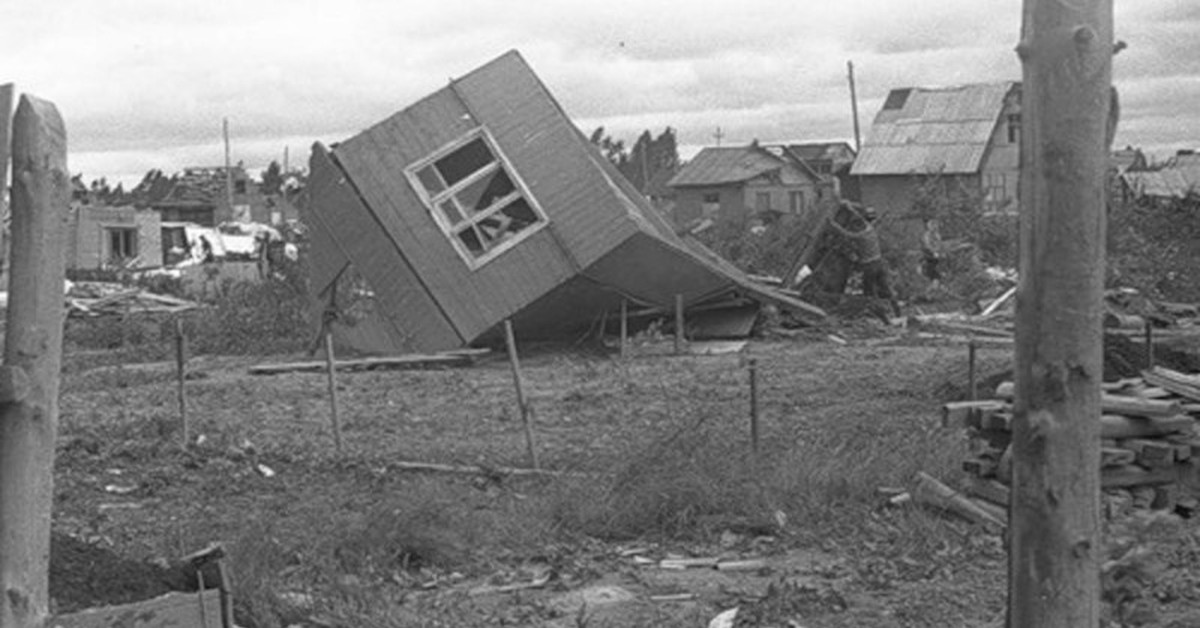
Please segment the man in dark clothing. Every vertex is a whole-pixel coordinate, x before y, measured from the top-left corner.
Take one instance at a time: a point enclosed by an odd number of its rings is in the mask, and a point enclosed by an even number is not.
[[[830,225],[843,239],[843,246],[847,256],[862,273],[863,292],[866,296],[888,300],[895,317],[901,316],[901,312],[890,285],[887,268],[882,256],[878,233],[873,226],[876,216],[874,208],[857,206],[847,201],[843,201],[841,209],[830,221]],[[839,215],[846,215],[849,225],[844,227],[838,220]]]

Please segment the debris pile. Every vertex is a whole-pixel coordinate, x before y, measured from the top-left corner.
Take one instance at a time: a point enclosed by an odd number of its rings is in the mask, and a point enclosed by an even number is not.
[[[1191,511],[1196,507],[1195,495],[1200,494],[1200,388],[1200,374],[1186,374],[1161,366],[1142,371],[1141,377],[1123,379],[1103,385],[1100,422],[1101,450],[1101,485],[1109,508],[1126,509],[1130,507]],[[1006,381],[997,388],[996,399],[947,403],[943,407],[943,426],[967,428],[971,441],[971,455],[962,466],[970,475],[967,492],[985,503],[984,508],[995,506],[1007,507],[1010,480],[1014,385]]]
[[[75,282],[70,285],[66,295],[66,304],[70,316],[92,316],[155,313],[172,314],[200,307],[197,303],[171,296],[153,293],[139,288],[133,288],[120,284],[101,282]]]

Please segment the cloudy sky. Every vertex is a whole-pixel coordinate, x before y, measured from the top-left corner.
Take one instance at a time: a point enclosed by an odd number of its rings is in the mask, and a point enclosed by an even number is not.
[[[259,169],[289,153],[291,166],[305,166],[312,142],[342,140],[507,50],[518,48],[585,133],[602,124],[615,137],[630,141],[643,129],[676,128],[685,154],[714,142],[719,127],[725,144],[787,139],[852,139],[853,133],[846,77],[846,61],[854,61],[864,130],[891,87],[934,86],[1021,78],[1013,49],[1019,31],[1021,0],[742,0],[738,2],[641,0],[392,0],[290,1],[46,0],[8,7],[0,43],[0,81],[56,103],[67,122],[72,172],[134,183],[149,169],[222,164],[221,119],[229,118],[233,159]],[[1200,143],[1200,3],[1193,0],[1117,0],[1116,33],[1130,46],[1115,59],[1114,81],[1122,95],[1122,120],[1116,144],[1141,146],[1160,158]]]

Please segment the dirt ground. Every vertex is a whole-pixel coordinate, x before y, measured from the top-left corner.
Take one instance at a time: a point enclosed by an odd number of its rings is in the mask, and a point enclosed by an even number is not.
[[[51,593],[59,613],[146,598],[185,585],[167,566],[172,559],[219,541],[231,548],[231,561],[254,564],[235,569],[234,595],[278,610],[274,621],[238,608],[242,625],[351,625],[346,613],[366,613],[372,598],[393,601],[379,626],[704,626],[720,612],[739,607],[735,625],[824,627],[995,626],[1004,614],[1005,556],[1002,539],[970,524],[908,506],[894,508],[871,503],[874,487],[908,487],[915,470],[927,469],[954,481],[954,461],[966,444],[938,426],[940,405],[966,382],[966,348],[962,345],[901,342],[868,328],[789,339],[752,341],[741,354],[672,357],[651,346],[627,362],[591,349],[528,347],[522,362],[542,467],[597,477],[623,467],[633,451],[702,424],[734,447],[749,448],[747,358],[757,359],[762,456],[828,442],[828,494],[821,518],[790,505],[768,510],[760,521],[716,520],[683,537],[599,538],[547,524],[527,512],[556,489],[555,479],[419,473],[398,469],[402,460],[503,468],[527,466],[524,437],[507,360],[495,355],[468,369],[339,373],[343,452],[334,451],[325,376],[314,372],[252,377],[245,369],[260,360],[208,358],[193,359],[187,384],[193,444],[180,451],[174,369],[170,364],[108,365],[102,355],[67,356],[57,465]],[[1185,521],[1168,570],[1172,584],[1141,625],[1200,626],[1200,590],[1182,576],[1200,559],[1198,526]],[[346,529],[377,530],[381,504],[409,527],[424,512],[428,551],[412,551],[385,572],[349,563],[372,554],[388,536],[346,538]],[[837,473],[888,459],[844,446],[851,442],[876,442],[886,450],[890,439],[932,444],[930,457],[852,473],[877,486],[845,486],[845,502],[854,516],[838,518]],[[744,569],[664,569],[661,560],[684,557],[756,561]],[[1009,368],[1007,349],[981,349],[981,373]],[[470,529],[435,518],[448,513],[478,522]],[[415,501],[455,504],[450,511],[421,510]],[[342,571],[310,560],[309,553],[332,557]],[[334,589],[342,596],[336,608],[320,599]]]

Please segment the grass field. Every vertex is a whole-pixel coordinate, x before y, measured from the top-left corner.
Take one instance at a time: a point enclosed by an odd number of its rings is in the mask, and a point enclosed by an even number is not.
[[[849,627],[854,626],[989,626],[1002,617],[1005,583],[1003,540],[967,523],[916,507],[887,507],[879,487],[908,487],[918,470],[954,484],[966,446],[962,433],[939,426],[939,405],[961,394],[967,381],[965,347],[923,346],[863,337],[840,345],[816,334],[800,340],[753,341],[742,354],[711,356],[646,355],[623,361],[594,349],[526,347],[523,363],[541,464],[558,474],[541,477],[411,472],[396,463],[414,461],[499,468],[527,466],[524,437],[507,361],[499,355],[469,369],[340,373],[344,451],[334,450],[324,374],[247,375],[250,358],[197,358],[188,385],[193,434],[203,438],[186,452],[180,449],[173,366],[163,363],[109,365],[100,353],[67,356],[56,476],[54,597],[60,612],[143,597],[162,589],[162,562],[220,540],[230,549],[238,624],[245,626],[703,626],[722,609],[740,607],[739,626]],[[1154,598],[1154,620],[1197,619],[1198,593],[1173,575],[1169,601]],[[747,571],[660,569],[657,560],[671,557],[763,559],[761,567]],[[761,440],[755,455],[749,437],[748,356],[757,359]],[[1168,563],[1200,559],[1195,525],[1177,534]],[[1007,352],[981,351],[984,373],[1008,367]]]

